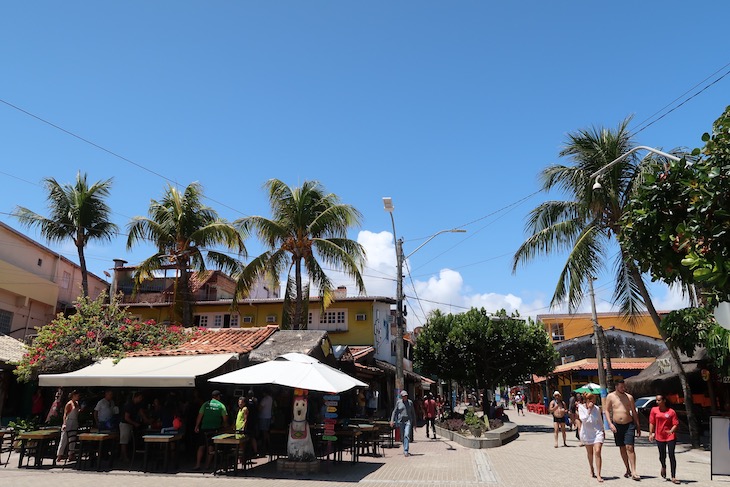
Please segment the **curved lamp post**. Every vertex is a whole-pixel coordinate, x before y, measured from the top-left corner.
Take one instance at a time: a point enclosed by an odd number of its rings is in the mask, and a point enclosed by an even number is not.
[[[403,286],[403,264],[405,260],[410,257],[437,236],[444,233],[466,233],[465,229],[448,229],[439,231],[432,235],[424,242],[406,256],[404,256],[403,249],[403,238],[397,238],[395,242],[397,265],[396,316],[396,362],[395,387],[396,401],[401,391],[405,388],[403,361],[404,357],[403,342],[404,325],[403,320],[403,303],[404,299]],[[396,237],[395,223],[393,215],[394,208],[391,197],[383,197],[384,208],[390,215],[392,225],[394,240]]]

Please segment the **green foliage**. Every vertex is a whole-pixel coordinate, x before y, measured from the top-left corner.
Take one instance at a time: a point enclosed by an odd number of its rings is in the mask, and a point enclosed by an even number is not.
[[[81,296],[75,303],[76,314],[66,317],[60,314],[50,323],[40,328],[32,345],[15,370],[20,381],[28,381],[36,378],[38,374],[67,372],[80,369],[101,358],[122,358],[126,352],[145,350],[157,350],[178,345],[192,336],[179,326],[158,324],[153,320],[142,322],[132,319],[126,308],[120,307],[116,296],[109,305],[103,304],[107,296],[103,293],[95,300]]]
[[[619,236],[621,243],[636,260],[643,271],[651,273],[653,278],[668,283],[696,284],[709,304],[730,299],[730,105],[713,126],[712,134],[704,134],[702,140],[706,143],[703,149],[694,149],[691,154],[679,161],[665,164],[654,163],[646,167],[642,184],[638,186],[622,219],[622,230]]]
[[[663,318],[660,326],[667,336],[667,342],[688,356],[692,356],[698,347],[704,347],[709,357],[713,362],[718,371],[726,375],[730,374],[730,331],[725,329],[718,325],[710,311],[705,308],[687,308],[673,311]]]
[[[334,298],[334,286],[322,265],[340,270],[354,281],[359,293],[364,294],[366,289],[361,274],[365,259],[364,248],[357,242],[346,237],[349,229],[360,224],[361,214],[354,207],[341,203],[337,195],[326,192],[324,187],[317,181],[306,181],[299,187],[290,187],[278,179],[271,179],[266,183],[272,215],[271,219],[259,216],[247,217],[233,222],[247,235],[254,232],[269,250],[254,259],[237,275],[237,298],[246,292],[258,277],[287,275],[289,283],[287,287],[287,325],[295,329],[305,329],[307,324],[307,308],[308,285],[303,280],[308,280],[318,291],[323,309],[328,307]],[[293,300],[290,293],[293,284]]]
[[[7,426],[17,432],[35,431],[39,428],[38,417],[23,419],[18,419],[14,421],[10,421]]]
[[[532,373],[544,375],[553,370],[557,354],[547,334],[541,326],[506,314],[504,310],[491,318],[485,310],[473,308],[465,313],[445,315],[434,311],[418,337],[415,352],[416,363],[425,374],[432,374],[444,379],[455,380],[466,383],[476,383],[491,388],[503,383],[515,383],[526,378]]]

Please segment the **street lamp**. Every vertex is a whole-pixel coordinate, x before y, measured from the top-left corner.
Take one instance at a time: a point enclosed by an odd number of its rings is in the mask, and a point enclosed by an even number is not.
[[[404,260],[410,257],[437,236],[444,233],[466,233],[465,229],[452,229],[442,230],[430,236],[427,240],[406,256],[404,256],[403,249],[403,238],[396,238],[395,222],[393,215],[394,207],[391,197],[383,197],[384,208],[390,215],[395,243],[397,262],[396,321],[396,360],[395,389],[396,399],[405,386],[403,363],[404,354],[403,345],[403,334],[404,330],[403,321],[403,303],[404,299],[403,286],[403,266]]]
[[[592,190],[597,190],[603,188],[599,180],[601,174],[614,165],[620,162],[634,152],[641,150],[646,150],[674,161],[680,161],[680,158],[671,154],[666,153],[660,150],[646,146],[638,146],[631,149],[611,162],[602,167],[588,177],[591,179],[596,179]]]

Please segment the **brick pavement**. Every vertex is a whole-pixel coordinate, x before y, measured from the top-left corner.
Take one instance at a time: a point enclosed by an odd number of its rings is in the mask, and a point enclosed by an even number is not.
[[[385,449],[385,456],[376,458],[364,456],[359,464],[330,464],[330,472],[304,477],[277,475],[273,466],[260,459],[246,477],[214,477],[209,474],[186,472],[175,474],[142,474],[137,472],[115,471],[110,473],[80,472],[68,469],[17,469],[17,454],[13,454],[10,465],[0,468],[0,485],[17,487],[97,487],[100,483],[130,487],[189,487],[204,482],[208,485],[261,485],[267,487],[345,487],[355,483],[370,487],[437,487],[478,486],[489,487],[597,486],[596,480],[590,478],[584,449],[579,447],[576,438],[569,433],[567,447],[553,448],[552,423],[549,417],[529,413],[524,417],[514,417],[514,409],[507,412],[522,431],[517,439],[499,448],[483,450],[470,450],[450,441],[426,439],[423,427],[416,431],[416,441],[411,448],[412,457],[404,458],[401,449]],[[603,453],[604,464],[603,471],[606,486],[671,485],[659,477],[659,464],[655,446],[649,444],[645,437],[637,445],[638,469],[644,480],[640,483],[622,477],[624,469],[610,432]],[[730,477],[716,477],[712,483],[709,478],[709,452],[689,451],[682,444],[678,448],[678,477],[693,487],[730,485]]]

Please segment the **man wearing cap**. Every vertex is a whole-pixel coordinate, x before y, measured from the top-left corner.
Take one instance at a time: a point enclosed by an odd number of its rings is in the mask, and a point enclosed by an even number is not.
[[[413,403],[408,397],[408,392],[404,390],[400,394],[400,398],[397,402],[391,414],[390,425],[393,428],[396,424],[399,428],[405,457],[409,457],[409,445],[412,428],[415,428],[417,418]]]
[[[549,406],[549,413],[553,416],[554,432],[554,447],[558,449],[558,442],[559,432],[562,432],[562,438],[564,446],[567,447],[565,423],[565,416],[567,412],[567,408],[565,403],[562,399],[562,396],[558,390],[553,393],[553,399]]]
[[[214,390],[211,394],[212,398],[200,407],[195,426],[195,433],[200,435],[199,439],[200,443],[197,454],[195,470],[200,470],[202,459],[207,448],[206,470],[209,468],[214,452],[211,438],[216,435],[221,428],[227,426],[228,416],[225,405],[220,401],[222,393],[218,390]]]

